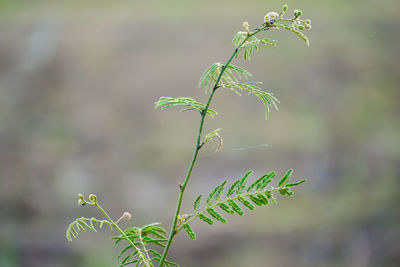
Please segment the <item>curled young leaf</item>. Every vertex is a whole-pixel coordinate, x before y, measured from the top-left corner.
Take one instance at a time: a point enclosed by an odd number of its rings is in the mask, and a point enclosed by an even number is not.
[[[223,140],[221,136],[219,134],[219,130],[220,132],[221,128],[217,128],[205,136],[203,141],[202,142],[200,146],[202,146],[212,139],[214,138],[218,138],[219,143],[217,148],[216,151],[216,152],[220,152],[220,151],[222,148],[223,144]]]

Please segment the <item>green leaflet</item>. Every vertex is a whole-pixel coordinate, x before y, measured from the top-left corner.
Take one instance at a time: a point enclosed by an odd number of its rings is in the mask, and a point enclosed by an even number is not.
[[[238,199],[243,205],[251,210],[254,210],[255,208],[252,204],[243,197],[239,196]]]
[[[234,211],[231,210],[229,206],[222,202],[217,205],[221,208],[221,209],[229,214],[234,214]]]
[[[268,205],[269,201],[268,200],[262,193],[258,193],[257,195],[258,199],[262,202],[263,205]]]
[[[227,221],[224,217],[215,210],[211,208],[208,208],[207,211],[213,218],[225,224]]]
[[[269,200],[273,200],[273,198],[272,191],[268,190],[265,191],[265,195]]]
[[[236,191],[238,187],[241,182],[242,181],[238,180],[234,182],[227,192],[226,196],[228,197],[234,194]]]
[[[278,190],[279,192],[282,196],[286,195],[291,196],[294,194],[290,189],[291,188],[283,188]]]
[[[214,189],[209,195],[206,200],[207,207],[208,206],[209,206],[216,202],[220,197],[221,194],[224,189],[227,182],[228,181],[223,181],[220,185],[215,188]]]
[[[249,192],[253,189],[259,187],[259,188],[262,187],[264,183],[269,183],[276,174],[275,172],[271,172],[261,177],[254,182],[247,188],[247,192]],[[259,186],[260,185],[262,186]]]
[[[161,97],[158,101],[154,103],[155,105],[155,109],[159,108],[163,110],[170,107],[182,106],[187,108],[181,110],[182,112],[190,110],[196,110],[202,113],[205,109],[206,105],[202,103],[198,102],[191,98],[187,97],[181,97],[177,98],[169,97]],[[217,112],[213,110],[208,108],[207,111],[207,115],[208,115],[213,118],[217,113]]]
[[[193,207],[194,211],[196,212],[194,213],[198,213],[198,211],[200,206],[202,195],[199,195],[194,202]]]
[[[291,169],[289,169],[285,175],[281,178],[278,184],[279,188],[280,187],[286,183],[289,179],[291,175],[291,173],[294,171]]]
[[[250,170],[240,179],[235,181],[232,185],[227,192],[226,196],[228,197],[236,193],[237,194],[239,194],[243,192],[243,190],[246,186],[247,180],[249,176],[254,172]]]
[[[246,185],[248,178],[253,172],[252,170],[248,171],[240,180],[240,181],[237,186],[237,193],[240,194],[241,194],[246,186]]]
[[[262,206],[263,205],[262,201],[259,200],[256,196],[250,195],[249,196],[250,200],[254,203],[259,206]]]
[[[290,183],[286,184],[285,187],[291,187],[299,185],[307,181],[307,180],[304,179],[298,182],[292,183]]]
[[[210,225],[213,225],[213,221],[209,218],[206,216],[202,214],[199,214],[199,218]]]
[[[183,227],[188,235],[192,240],[196,240],[196,236],[194,232],[189,224],[184,224]]]
[[[264,189],[272,180],[275,177],[276,173],[274,172],[272,172],[264,176],[263,177],[263,178],[260,183],[259,182],[256,186],[257,190]]]
[[[243,210],[232,200],[229,200],[227,201],[228,203],[232,208],[235,212],[241,216],[245,215],[244,214]]]

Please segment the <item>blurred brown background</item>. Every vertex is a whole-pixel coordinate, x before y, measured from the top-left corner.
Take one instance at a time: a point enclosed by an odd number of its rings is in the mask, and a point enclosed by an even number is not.
[[[65,227],[78,216],[101,216],[93,208],[77,206],[77,193],[96,193],[115,219],[125,211],[132,211],[137,226],[158,220],[169,229],[180,183],[184,176],[192,154],[199,117],[195,112],[180,113],[175,110],[161,111],[153,109],[153,103],[161,96],[190,96],[200,101],[206,100],[203,90],[197,88],[198,78],[211,63],[226,60],[233,51],[231,40],[246,19],[254,27],[260,25],[266,12],[280,9],[284,1],[125,1],[4,1],[0,2],[0,267],[117,266],[117,249],[108,238],[110,232],[84,233],[71,244],[65,240]],[[233,266],[400,266],[399,192],[400,177],[399,68],[399,4],[397,0],[374,1],[355,0],[300,1],[287,1],[290,10],[300,8],[313,25],[310,48],[290,32],[266,31],[267,36],[279,40],[278,48],[264,48],[253,56],[250,62],[236,62],[254,74],[254,81],[262,81],[281,101],[279,113],[273,110],[268,121],[264,120],[263,105],[253,96],[238,97],[227,90],[219,90],[212,105],[220,114],[214,119],[206,121],[205,132],[221,126],[225,148],[219,153],[214,153],[216,144],[208,144],[201,153],[186,195],[183,212],[190,212],[192,201],[199,194],[207,192],[224,179],[234,180],[252,168],[257,176],[276,169],[279,175],[291,167],[297,179],[308,178],[309,182],[297,188],[294,199],[281,199],[278,204],[249,213],[243,218],[233,215],[227,225],[209,226],[199,221],[192,225],[199,238],[195,243],[182,234],[178,236],[171,250],[171,257],[183,266]]]

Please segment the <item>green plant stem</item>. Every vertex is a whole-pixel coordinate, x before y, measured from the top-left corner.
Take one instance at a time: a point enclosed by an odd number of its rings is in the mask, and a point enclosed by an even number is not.
[[[262,28],[248,35],[239,46],[235,49],[233,54],[225,64],[220,73],[211,92],[205,108],[201,113],[201,118],[197,138],[196,144],[191,163],[190,163],[184,182],[180,186],[180,193],[178,199],[175,213],[168,239],[161,258],[159,262],[158,267],[162,267],[167,255],[172,242],[173,238],[177,232],[176,227],[179,213],[181,208],[184,192],[190,177],[200,149],[201,149],[201,144],[200,144],[203,127],[206,114],[212,99],[216,90],[219,86],[219,83],[227,67],[239,51],[241,46],[250,38],[264,29],[268,26],[263,26]]]
[[[147,257],[142,252],[132,241],[125,233],[111,218],[107,213],[98,203],[94,203],[93,205],[99,209],[113,226],[114,226],[115,229],[120,232],[123,237],[127,240],[134,249],[138,251],[139,255],[139,257],[145,259],[144,264],[145,262],[146,267],[153,267],[153,264],[147,260]]]

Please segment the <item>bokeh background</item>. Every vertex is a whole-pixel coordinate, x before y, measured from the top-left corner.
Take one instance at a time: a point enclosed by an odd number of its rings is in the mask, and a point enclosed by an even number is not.
[[[65,241],[65,229],[71,221],[80,216],[101,216],[95,209],[77,206],[77,193],[96,193],[106,209],[117,219],[124,211],[131,211],[136,225],[159,221],[169,229],[180,183],[191,159],[199,117],[195,112],[160,111],[153,109],[153,103],[161,96],[190,96],[200,101],[206,100],[203,90],[197,88],[198,78],[209,64],[226,60],[232,52],[231,40],[246,19],[254,27],[262,23],[264,14],[272,10],[280,10],[283,1],[177,1],[77,1],[2,1],[0,5],[0,267],[117,266],[116,256],[119,248],[113,245],[106,230],[96,234],[84,232],[73,244]],[[289,9],[302,8],[305,17],[312,19],[313,29],[308,33],[312,45],[308,47],[292,33],[280,31],[265,32],[269,37],[279,40],[278,48],[267,47],[255,53],[250,62],[235,62],[254,74],[254,81],[262,81],[281,101],[279,113],[274,111],[265,122],[263,105],[253,96],[238,97],[227,90],[219,90],[212,105],[220,114],[205,124],[205,132],[221,127],[225,145],[220,153],[213,153],[217,144],[209,144],[202,150],[186,195],[183,212],[190,212],[192,200],[199,194],[206,193],[225,179],[232,181],[251,169],[259,176],[275,169],[281,176],[288,168],[294,168],[294,178],[308,178],[309,182],[297,188],[294,199],[280,199],[279,204],[248,213],[246,217],[232,216],[227,225],[209,226],[199,221],[192,225],[199,238],[195,243],[184,234],[179,235],[173,245],[170,258],[185,266],[233,266],[400,266],[400,193],[400,128],[399,13],[400,5],[397,0],[371,1],[359,0],[289,1]]]

